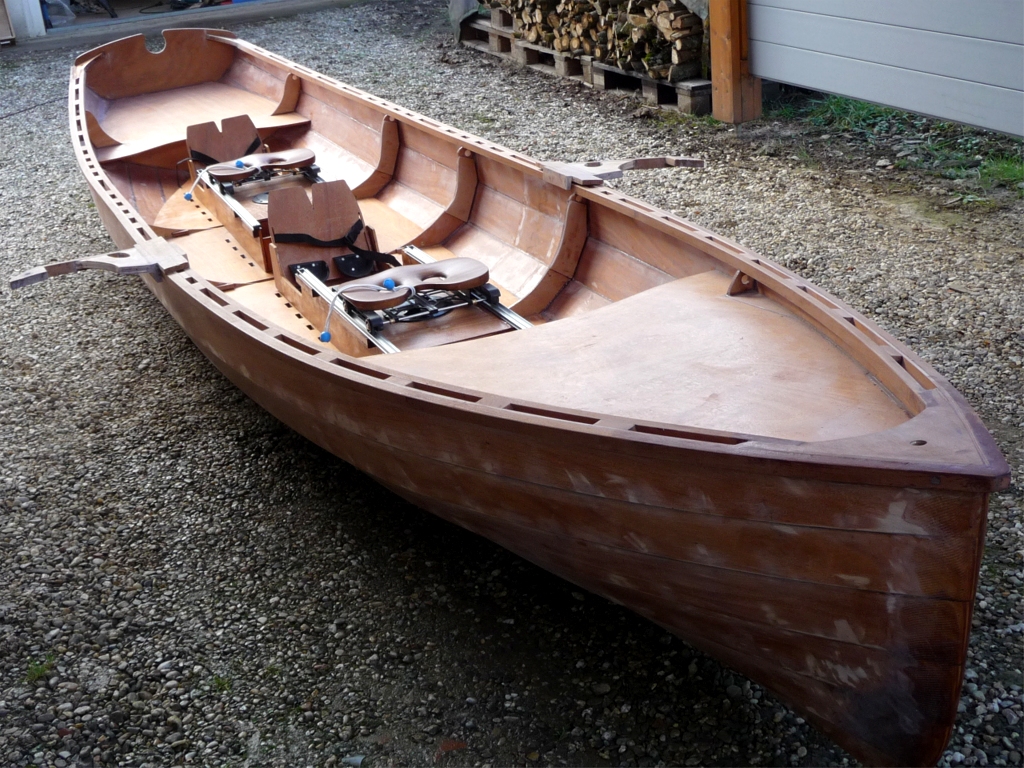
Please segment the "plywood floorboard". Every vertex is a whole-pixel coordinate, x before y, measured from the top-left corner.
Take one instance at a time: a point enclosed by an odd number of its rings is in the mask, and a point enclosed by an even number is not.
[[[193,186],[188,182],[168,197],[153,219],[143,216],[154,226],[173,232],[203,230],[220,227],[220,225],[209,211],[197,200],[185,200],[184,196]]]
[[[252,259],[230,233],[223,227],[199,231],[174,239],[174,243],[184,249],[188,255],[190,267],[208,280],[222,284],[246,284],[271,278],[258,263]]]

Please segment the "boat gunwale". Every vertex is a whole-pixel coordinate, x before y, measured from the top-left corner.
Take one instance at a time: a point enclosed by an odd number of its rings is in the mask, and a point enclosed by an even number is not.
[[[620,453],[623,440],[645,450],[666,449],[688,456],[720,457],[734,467],[737,460],[759,473],[829,480],[821,471],[827,467],[840,476],[834,482],[980,492],[997,491],[1009,486],[1009,468],[990,434],[962,396],[942,376],[892,336],[841,301],[792,272],[715,233],[609,188],[574,187],[575,196],[612,208],[695,247],[724,265],[747,274],[768,288],[781,303],[800,312],[824,337],[837,341],[822,320],[836,324],[842,350],[864,365],[847,347],[851,343],[882,363],[919,400],[920,408],[899,429],[942,399],[961,420],[972,437],[978,463],[878,458],[867,454],[814,453],[814,445],[840,446],[844,443],[884,435],[891,430],[832,441],[808,442],[650,422],[558,407],[530,401],[506,399],[428,379],[396,374],[334,349],[311,355],[301,350],[311,347],[309,341],[269,322],[265,332],[235,316],[238,311],[252,311],[190,269],[166,277],[190,292],[192,298],[250,334],[262,334],[259,340],[304,363],[316,361],[327,371],[352,383],[383,389],[448,411],[457,410],[494,419],[504,425],[538,426],[616,441],[606,449]],[[540,178],[544,165],[489,141],[446,126],[278,56],[222,30],[195,29],[220,43],[231,45],[306,79],[313,79],[344,96],[369,102],[373,107],[448,141],[470,140],[475,151]],[[85,120],[84,93],[88,65],[102,53],[134,35],[81,54],[72,66],[69,90],[69,121],[79,164],[92,192],[134,241],[159,239],[155,232],[113,184],[94,153]],[[872,348],[872,339],[852,322],[856,319],[886,342],[888,355]],[[910,361],[932,386],[924,387],[906,368],[898,364],[892,353]],[[636,426],[690,433],[701,440],[637,430]],[[373,372],[367,374],[331,363],[336,357]],[[455,391],[464,396],[481,397],[478,401],[438,394],[437,390]],[[545,417],[544,412],[566,414],[567,419]],[[219,301],[212,300],[203,291],[216,291]],[[739,440],[733,443],[715,439],[723,436]],[[906,409],[908,403],[893,393]]]

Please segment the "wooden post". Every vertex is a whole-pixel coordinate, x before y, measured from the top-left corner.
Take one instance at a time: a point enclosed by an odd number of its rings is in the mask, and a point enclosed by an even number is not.
[[[755,119],[761,115],[761,80],[750,74],[748,53],[749,45],[747,26],[747,0],[710,0],[709,17],[711,36],[712,102],[713,117],[728,123],[739,123]]]

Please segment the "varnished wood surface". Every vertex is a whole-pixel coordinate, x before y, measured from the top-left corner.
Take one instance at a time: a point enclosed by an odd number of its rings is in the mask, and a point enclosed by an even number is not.
[[[385,253],[412,242],[423,230],[426,224],[412,220],[403,214],[417,215],[414,209],[397,208],[377,198],[365,198],[358,201],[365,222],[378,233],[378,245]],[[436,214],[442,210],[437,206],[433,206]]]
[[[319,330],[313,327],[309,320],[303,317],[293,305],[283,298],[273,280],[264,280],[246,284],[233,289],[230,293],[232,298],[249,311],[246,316],[259,321],[268,322],[294,334],[298,337],[310,342],[314,342],[318,346],[328,350],[329,346],[319,341]]]
[[[558,408],[571,408],[633,419],[747,433],[796,440],[828,440],[881,431],[905,422],[909,416],[857,366],[813,330],[762,296],[725,296],[729,277],[714,270],[654,288],[593,312],[524,333],[389,358],[381,362],[389,369],[505,397],[521,397]]]
[[[182,196],[184,191],[180,187],[187,178],[187,169],[183,166],[179,169],[169,169],[124,162],[107,163],[106,171],[111,181],[145,220],[160,229],[160,234],[169,234],[174,231],[187,228],[206,228],[219,225],[206,210],[187,203]],[[189,227],[177,227],[178,221],[167,222],[159,221],[161,214],[170,205],[176,213],[172,218],[187,217]]]
[[[511,332],[509,326],[493,315],[478,307],[473,307],[451,313],[440,319],[416,323],[396,324],[386,327],[382,334],[404,351],[446,345],[450,345],[472,339],[490,337]]]
[[[191,268],[211,282],[226,286],[236,286],[269,279],[273,276],[264,271],[262,263],[249,254],[234,236],[223,227],[218,227],[194,232],[174,239],[175,244],[187,251]]]
[[[307,189],[301,186],[289,186],[271,191],[267,209],[267,217],[271,234],[304,234],[323,241],[332,241],[346,236],[361,215],[357,201],[344,180],[314,185]],[[336,256],[352,253],[346,246],[321,247],[300,243],[276,243],[277,255],[275,270],[279,287],[285,281],[294,282],[288,270],[292,264],[324,260],[330,271],[330,279],[337,280],[343,278],[332,259]],[[365,249],[371,247],[365,228],[356,239],[356,245]]]
[[[186,183],[167,196],[155,216],[151,218],[147,216],[147,220],[152,221],[154,229],[165,235],[172,235],[176,233],[196,231],[222,226],[220,221],[214,218],[213,213],[206,208],[198,199],[186,200],[184,196],[192,187],[192,183]]]
[[[76,66],[89,65],[90,89],[103,99],[122,99],[156,91],[168,91],[218,80],[228,69],[235,59],[235,53],[225,39],[234,36],[229,32],[218,32],[219,37],[215,37],[206,30],[181,29],[164,31],[165,46],[158,52],[148,51],[143,34],[118,40],[91,50],[76,59]]]
[[[249,115],[243,111],[222,119],[219,125],[216,121],[187,125],[186,130],[186,142],[190,153],[200,153],[219,163],[226,162],[260,151],[258,132]]]
[[[225,118],[246,114],[253,118],[258,127],[285,125],[299,121],[295,114],[273,115],[276,104],[270,100],[241,89],[216,82],[199,83],[187,89],[140,94],[111,102],[102,122],[105,131],[121,143],[145,138],[154,142],[165,136],[172,140],[180,139],[186,127],[194,124],[195,116],[200,115],[219,122]]]
[[[246,91],[216,82],[208,82],[176,90],[142,94],[124,98],[111,102],[101,123],[103,131],[119,144],[97,151],[100,158],[104,162],[136,155],[182,141],[188,126],[195,124],[196,115],[202,115],[205,121],[218,120],[247,113],[260,131],[305,123],[307,119],[295,113],[272,114],[277,105],[269,100]]]
[[[415,502],[599,594],[624,603],[774,690],[860,759],[881,764],[927,764],[940,755],[955,716],[983,538],[988,492],[1006,484],[1006,467],[982,425],[952,388],[899,342],[806,282],[715,234],[604,188],[564,190],[543,183],[538,162],[404,110],[226,37],[233,60],[207,62],[208,77],[182,87],[181,106],[211,83],[252,94],[266,115],[295,103],[291,121],[264,135],[271,148],[314,147],[326,178],[344,178],[363,198],[357,206],[395,243],[416,229],[434,257],[472,256],[485,262],[504,294],[539,327],[466,342],[402,328],[416,344],[455,343],[387,356],[320,343],[316,307],[304,316],[286,284],[267,279],[227,284],[219,278],[258,277],[220,228],[184,228],[175,239],[196,255],[190,270],[149,286],[209,358],[236,384],[285,423]],[[70,92],[76,152],[104,223],[119,246],[156,237],[157,226],[203,218],[169,203],[182,182],[169,174],[186,126],[213,118],[196,112],[183,119],[180,137],[140,135],[131,141],[154,144],[147,163],[100,163],[91,144],[110,114],[141,93],[91,100],[97,125],[81,120],[89,93],[81,78],[88,53],[73,70]],[[737,270],[751,277],[758,289],[726,297]],[[114,49],[105,46],[102,78],[109,80]],[[469,329],[485,317],[468,314],[452,325]],[[472,186],[459,181],[460,162],[473,170]]]

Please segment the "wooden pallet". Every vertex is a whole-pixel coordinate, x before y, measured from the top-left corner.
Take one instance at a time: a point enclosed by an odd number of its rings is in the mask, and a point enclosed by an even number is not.
[[[645,101],[651,105],[675,108],[686,114],[703,115],[711,113],[711,80],[693,78],[673,83],[655,80],[639,73],[628,72],[585,55],[577,57],[516,39],[512,16],[500,9],[492,9],[490,17],[482,15],[468,18],[462,25],[461,41],[466,46],[507,59],[547,74],[576,79],[589,86],[602,90],[623,90],[640,92]],[[699,74],[699,64],[694,64],[694,74]]]
[[[601,90],[625,90],[640,91],[645,101],[651,105],[676,106],[681,112],[698,115],[710,114],[712,81],[698,78],[693,78],[672,83],[653,79],[638,73],[628,72],[603,62],[590,61],[591,77],[590,84]],[[694,74],[699,73],[699,63],[694,66]]]
[[[462,23],[460,39],[464,45],[486,52],[501,55],[511,55],[513,39],[513,25],[511,15],[500,9],[492,9],[490,17],[480,15],[469,18]]]
[[[518,63],[542,71],[559,76],[583,80],[582,62],[568,54],[557,52],[549,48],[528,43],[518,40],[512,40],[512,59]]]

